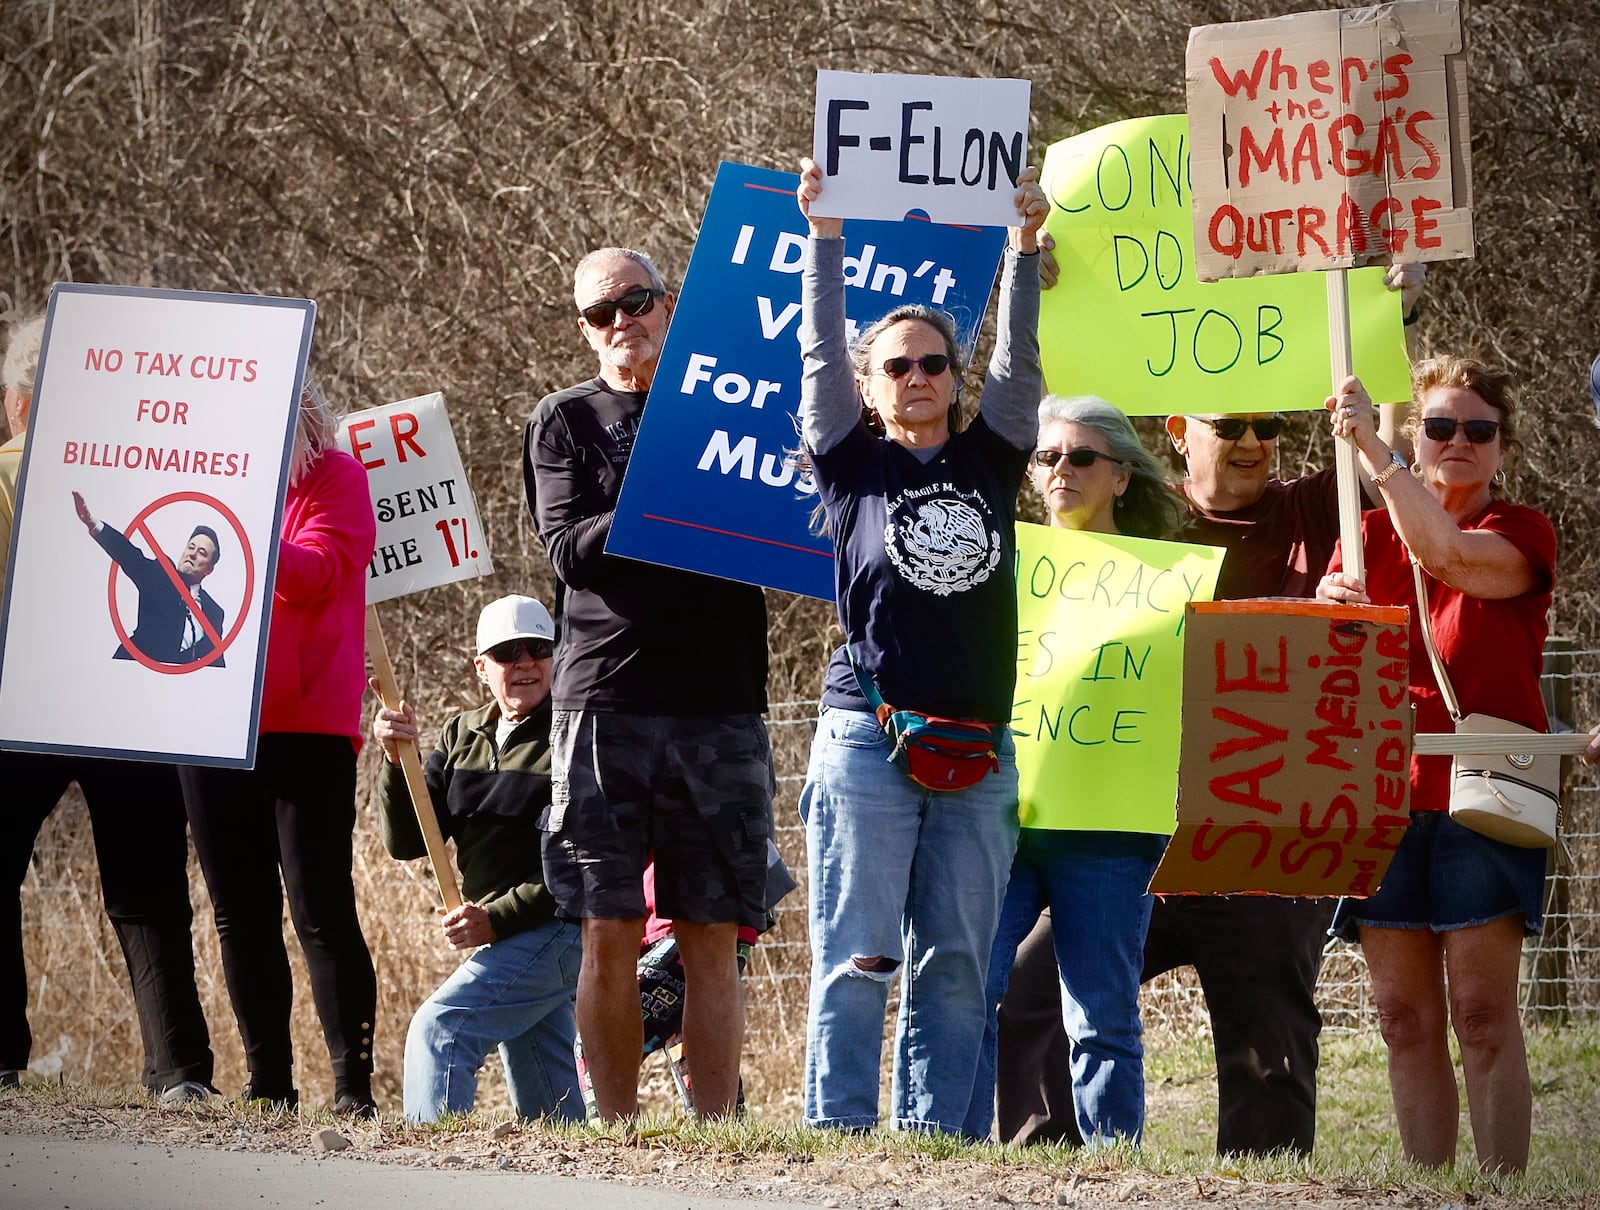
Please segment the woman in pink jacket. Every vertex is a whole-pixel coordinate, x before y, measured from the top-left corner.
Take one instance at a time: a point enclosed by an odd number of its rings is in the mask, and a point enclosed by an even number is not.
[[[283,891],[304,954],[333,1069],[336,1112],[366,1117],[376,1112],[370,1086],[377,981],[357,915],[352,877],[357,752],[361,743],[361,700],[365,687],[364,629],[366,568],[374,550],[375,526],[364,468],[335,445],[338,423],[319,390],[309,382],[302,398],[279,550],[255,768],[251,770],[181,767],[186,809],[214,911],[228,991],[243,1040],[250,1077],[244,1097],[291,1109],[298,1105],[290,1031],[292,980],[281,928]]]

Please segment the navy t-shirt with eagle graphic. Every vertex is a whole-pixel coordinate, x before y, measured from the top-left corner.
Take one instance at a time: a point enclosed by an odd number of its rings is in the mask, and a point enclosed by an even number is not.
[[[1016,673],[1015,506],[1037,430],[1037,407],[1041,392],[1037,343],[1037,258],[1008,250],[1004,261],[997,335],[977,419],[934,451],[913,451],[867,430],[845,343],[843,240],[811,239],[801,273],[806,306],[800,334],[803,362],[801,428],[836,548],[836,598],[842,627],[853,651],[889,705],[945,717],[1000,723],[1010,720]],[[822,701],[825,706],[868,712],[847,654],[840,647],[829,665]]]
[[[874,436],[862,425],[826,453],[813,456],[814,474],[837,541],[836,590],[841,620],[859,661],[872,672],[881,696],[893,706],[946,717],[1002,722],[1010,718],[1016,670],[1017,616],[1014,576],[1015,554],[1014,506],[1029,457],[993,433],[980,415],[965,431],[954,434],[925,465],[907,448]],[[830,662],[823,700],[826,705],[866,710],[843,648]]]

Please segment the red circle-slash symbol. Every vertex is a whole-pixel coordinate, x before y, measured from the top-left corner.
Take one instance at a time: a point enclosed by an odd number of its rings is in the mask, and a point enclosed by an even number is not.
[[[116,583],[120,568],[113,561],[108,578],[108,604],[113,627],[124,649],[144,667],[166,675],[182,675],[210,665],[222,656],[242,631],[253,595],[255,578],[254,557],[243,526],[234,512],[216,498],[197,492],[175,492],[157,499],[137,515],[128,526],[128,538],[138,532],[176,586],[180,588],[187,607],[214,646],[204,657],[184,664],[168,664],[151,659],[134,644],[119,615],[116,597]],[[244,592],[232,626],[225,635],[218,635],[189,592],[145,523],[159,509],[177,503],[196,503],[211,508],[225,518],[234,531],[244,562]]]

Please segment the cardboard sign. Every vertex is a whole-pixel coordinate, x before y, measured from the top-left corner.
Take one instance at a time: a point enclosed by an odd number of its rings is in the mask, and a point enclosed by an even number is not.
[[[1020,780],[1020,820],[1024,827],[1064,830],[1108,830],[1171,834],[1175,825],[1185,610],[1187,603],[1211,598],[1225,551],[1219,548],[1052,528],[1017,524],[1018,678],[1011,724]]]
[[[1368,896],[1376,890],[1408,824],[1408,781],[1413,723],[1408,687],[1408,612],[1405,608],[1262,600],[1196,604],[1189,607],[1184,664],[1184,697],[1177,830],[1150,887],[1154,892],[1257,892],[1297,896]]]
[[[1046,154],[1041,180],[1052,207],[1045,226],[1055,239],[1060,283],[1041,295],[1041,358],[1049,389],[1057,394],[1099,394],[1129,414],[1209,413],[1320,410],[1331,383],[1327,294],[1322,280],[1310,275],[1288,275],[1204,283],[1195,274],[1188,121],[1181,114],[1117,122],[1054,144]],[[1355,371],[1378,403],[1409,401],[1411,392],[1399,293],[1386,290],[1381,267],[1348,275]]]
[[[240,767],[253,765],[285,487],[315,309],[311,301],[58,283],[52,290],[29,428],[0,635],[0,744],[8,748]],[[100,528],[93,537],[79,515],[74,495]]]
[[[1191,29],[1186,60],[1187,104],[1193,141],[1194,232],[1201,280],[1473,256],[1473,235],[1465,56],[1457,0],[1403,0],[1374,7],[1317,12]]]
[[[726,163],[719,169],[632,452],[606,546],[611,553],[830,600],[835,596],[832,540],[811,531],[810,519],[818,501],[808,476],[797,474],[794,459],[798,447],[800,276],[807,226],[795,201],[796,175]],[[886,223],[845,221],[846,310],[849,336],[900,304],[925,303],[950,314],[967,357],[975,344],[1006,237],[999,229],[938,226],[924,221]]]
[[[377,546],[367,573],[367,602],[371,604],[472,577],[492,574],[493,568],[474,499],[439,392],[349,414],[342,423],[338,443],[366,467],[377,527]]]
[[[813,157],[823,172],[823,193],[811,212],[820,217],[897,220],[916,210],[937,222],[1016,226],[1015,189],[1019,173],[1025,165],[1031,86],[1030,81],[818,71]]]

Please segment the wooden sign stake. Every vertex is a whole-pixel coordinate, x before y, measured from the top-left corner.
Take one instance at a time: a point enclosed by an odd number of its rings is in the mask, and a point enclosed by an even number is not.
[[[461,906],[462,899],[433,807],[415,742],[403,739],[397,743],[401,766],[445,909],[452,910]],[[366,635],[367,649],[379,684],[380,696],[385,708],[399,710],[401,696],[375,604],[367,608]]]
[[[1360,522],[1362,491],[1358,474],[1357,452],[1353,440],[1347,437],[1336,440],[1336,467],[1343,565],[1346,574],[1365,580],[1365,574]],[[1332,387],[1329,394],[1334,393],[1353,372],[1347,276],[1344,268],[1324,272],[1328,307]]]

